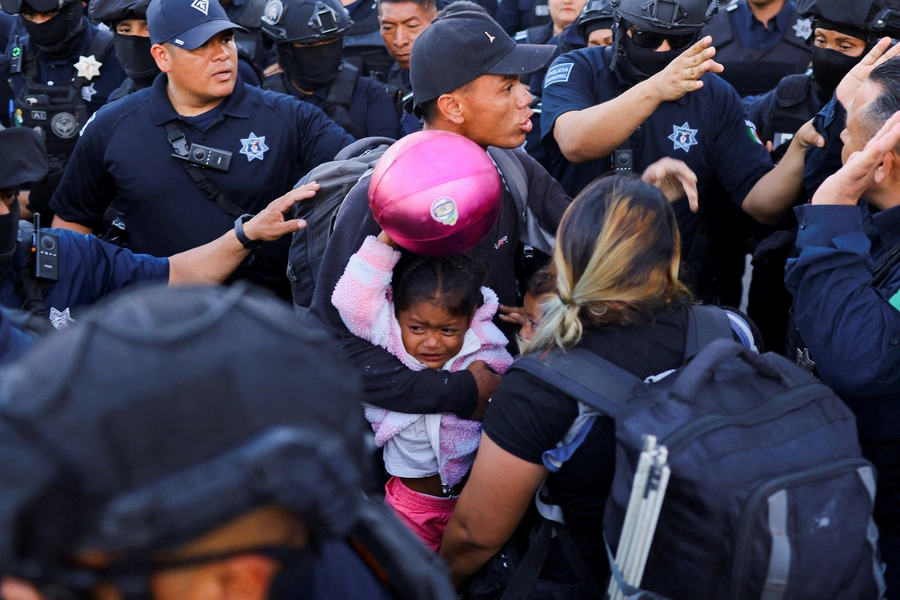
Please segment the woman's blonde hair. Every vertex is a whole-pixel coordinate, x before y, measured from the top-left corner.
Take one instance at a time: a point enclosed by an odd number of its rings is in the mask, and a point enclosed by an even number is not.
[[[632,176],[615,175],[594,181],[578,195],[566,212],[559,226],[553,260],[558,292],[543,304],[543,318],[528,351],[557,347],[564,348],[574,346],[580,341],[586,324],[634,323],[651,313],[670,304],[690,302],[690,293],[678,278],[680,255],[680,237],[674,212],[659,189]]]

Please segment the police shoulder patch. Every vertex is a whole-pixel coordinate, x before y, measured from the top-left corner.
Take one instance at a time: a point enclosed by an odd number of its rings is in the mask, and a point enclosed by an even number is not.
[[[554,65],[547,71],[544,82],[545,87],[554,83],[567,82],[569,78],[574,65],[573,63],[564,63],[560,64]]]

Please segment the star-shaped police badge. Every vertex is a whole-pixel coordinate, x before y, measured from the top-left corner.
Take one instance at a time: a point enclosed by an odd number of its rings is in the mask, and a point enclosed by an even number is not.
[[[265,143],[265,136],[256,136],[255,133],[251,132],[248,138],[240,140],[242,144],[242,148],[239,153],[248,156],[248,162],[250,162],[254,159],[259,159],[261,162],[264,158],[264,153],[270,149]]]
[[[804,40],[807,40],[813,32],[812,27],[812,18],[799,19],[799,18],[792,27],[797,37]]]
[[[103,63],[97,61],[94,55],[86,57],[81,55],[75,65],[78,77],[83,77],[89,81],[95,77],[100,76],[100,68]]]
[[[92,98],[97,92],[94,87],[93,83],[87,86],[83,86],[81,89],[81,93],[82,97],[86,102],[90,102]]]
[[[686,152],[690,152],[690,147],[698,144],[696,139],[697,129],[691,129],[688,122],[686,122],[680,127],[673,125],[673,134],[667,137],[674,142],[674,150],[682,149]]]

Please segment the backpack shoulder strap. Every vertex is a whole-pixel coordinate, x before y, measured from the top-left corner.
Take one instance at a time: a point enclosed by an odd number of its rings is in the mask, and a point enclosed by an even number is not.
[[[720,338],[733,339],[733,331],[731,321],[726,311],[717,306],[693,305],[689,307],[688,328],[685,349],[685,360],[690,359],[715,340]]]
[[[383,145],[391,146],[396,140],[386,137],[372,136],[359,139],[353,142],[339,151],[334,157],[334,161],[342,161],[360,157],[374,150]]]
[[[788,107],[798,104],[804,101],[807,95],[810,84],[810,77],[806,74],[796,74],[785,77],[781,80],[776,88],[775,97],[776,102],[779,106]]]
[[[556,389],[584,404],[613,418],[618,418],[636,386],[643,381],[638,377],[587,350],[580,348],[573,348],[566,350],[553,350],[540,355],[527,355],[518,359],[510,368],[531,373]]]

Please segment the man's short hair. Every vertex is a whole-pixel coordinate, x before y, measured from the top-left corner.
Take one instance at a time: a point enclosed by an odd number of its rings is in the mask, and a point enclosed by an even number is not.
[[[861,127],[865,133],[867,142],[875,135],[888,119],[900,110],[900,60],[893,58],[875,68],[869,76],[869,81],[879,86],[881,93],[872,101],[864,107],[858,118]],[[900,153],[900,145],[894,149]]]
[[[386,3],[391,4],[405,3],[408,2],[416,4],[425,11],[434,12],[438,11],[437,10],[436,0],[378,0],[379,13],[381,5]]]

